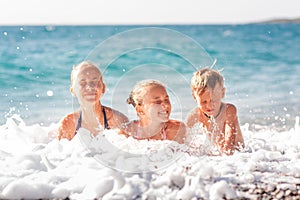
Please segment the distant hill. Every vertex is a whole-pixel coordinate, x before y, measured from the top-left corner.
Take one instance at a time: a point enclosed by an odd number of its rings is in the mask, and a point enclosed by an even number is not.
[[[285,18],[279,19],[275,19],[259,22],[260,23],[300,23],[300,16],[299,18],[289,19],[283,19]]]

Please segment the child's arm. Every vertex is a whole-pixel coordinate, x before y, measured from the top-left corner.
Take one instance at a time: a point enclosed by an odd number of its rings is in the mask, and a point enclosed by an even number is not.
[[[179,144],[183,144],[185,142],[186,134],[186,126],[182,121],[181,123],[180,121],[179,126],[176,137],[175,138],[175,142],[176,140]]]
[[[233,154],[235,149],[240,145],[243,147],[244,145],[244,143],[240,127],[238,120],[237,113],[237,108],[232,104],[227,104],[226,115],[225,129],[224,142],[222,146],[222,152],[223,152],[228,155],[232,155]]]
[[[188,115],[186,121],[186,125],[188,128],[192,128],[199,120],[199,113],[200,115],[198,107],[194,108]]]

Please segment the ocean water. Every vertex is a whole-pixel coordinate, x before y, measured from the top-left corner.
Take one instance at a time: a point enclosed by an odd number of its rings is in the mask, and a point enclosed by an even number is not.
[[[69,91],[70,79],[70,73],[72,66],[87,58],[100,64],[108,90],[103,99],[103,103],[120,110],[132,118],[136,117],[133,109],[126,104],[126,99],[133,85],[139,80],[149,78],[155,78],[163,81],[167,84],[173,106],[172,117],[184,120],[189,110],[196,106],[189,88],[189,80],[196,69],[205,66],[210,66],[216,61],[214,68],[221,69],[225,77],[226,95],[224,101],[233,103],[237,106],[239,118],[241,125],[249,124],[251,128],[264,128],[280,130],[288,130],[294,127],[295,119],[300,113],[300,74],[300,24],[251,24],[247,25],[188,25],[147,27],[146,26],[0,26],[0,93],[1,97],[0,108],[0,124],[5,124],[8,118],[15,114],[19,114],[26,124],[38,124],[47,126],[52,123],[56,123],[67,113],[77,108],[76,100],[72,98]]]

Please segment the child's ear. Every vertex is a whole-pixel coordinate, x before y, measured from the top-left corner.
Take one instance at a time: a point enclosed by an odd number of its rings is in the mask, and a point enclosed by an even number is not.
[[[140,115],[144,115],[144,112],[141,106],[140,105],[136,105],[136,107],[135,108],[137,113],[140,117]]]
[[[226,88],[223,88],[222,91],[222,98],[226,97],[225,96]]]
[[[72,96],[76,96],[74,90],[74,89],[71,85],[70,89],[70,93],[71,91]]]
[[[106,86],[103,82],[103,86],[102,93],[104,94],[106,91]]]
[[[196,100],[195,91],[192,91],[192,96],[196,102]]]

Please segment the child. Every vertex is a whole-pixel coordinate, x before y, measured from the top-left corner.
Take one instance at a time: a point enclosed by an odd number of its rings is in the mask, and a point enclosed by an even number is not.
[[[244,146],[243,138],[238,120],[236,107],[232,104],[228,103],[225,103],[221,101],[225,94],[224,81],[223,77],[218,71],[208,68],[204,68],[194,73],[194,74],[191,80],[191,85],[192,94],[198,105],[189,115],[187,119],[187,127],[191,128],[198,123],[202,124],[207,133],[206,135],[213,144],[217,146],[220,152],[229,155],[233,154],[234,150]]]
[[[169,98],[165,86],[161,83],[155,80],[146,80],[140,82],[135,85],[127,101],[128,104],[132,104],[134,106],[138,116],[140,120],[135,120],[130,122],[122,127],[120,133],[127,136],[131,136],[137,139],[167,140],[173,140],[179,143],[184,143],[185,134],[186,130],[184,123],[176,120],[170,119],[169,118],[171,110],[171,106]]]
[[[98,134],[101,129],[101,127],[105,129],[115,128],[119,126],[123,123],[128,122],[128,118],[121,113],[111,108],[102,105],[100,100],[105,91],[105,85],[102,79],[102,75],[100,71],[96,65],[88,61],[84,61],[74,67],[71,73],[71,85],[70,90],[73,96],[76,96],[79,102],[80,106],[79,110],[71,113],[67,115],[61,120],[57,135],[58,139],[66,138],[70,140],[74,137],[80,127],[84,128],[90,131],[94,136]]]

